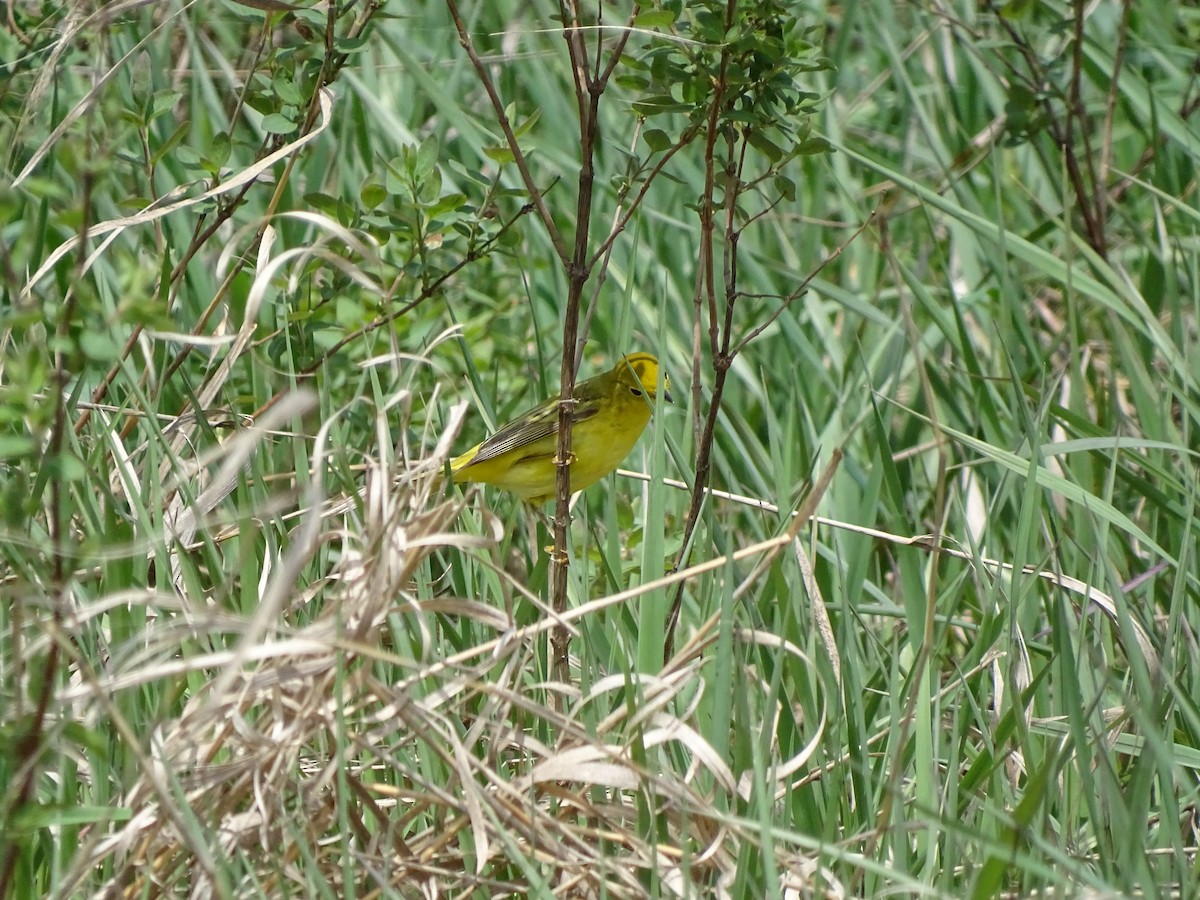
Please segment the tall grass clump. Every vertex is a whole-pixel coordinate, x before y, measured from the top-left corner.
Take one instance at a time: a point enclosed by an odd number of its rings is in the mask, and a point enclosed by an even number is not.
[[[1184,5],[1130,3],[655,2],[90,2],[9,4],[0,49],[0,897],[323,896],[807,897],[1192,896],[1200,883],[1200,672],[1198,256],[1196,18]],[[500,492],[446,484],[447,460],[535,401],[559,395],[633,349],[654,353],[671,377],[675,406],[661,403],[627,469],[574,497],[563,465],[553,509],[532,510]],[[558,458],[577,451],[563,404]]]

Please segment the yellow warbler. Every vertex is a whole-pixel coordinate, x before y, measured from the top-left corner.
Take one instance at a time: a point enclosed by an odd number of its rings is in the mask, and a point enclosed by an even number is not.
[[[616,468],[632,449],[648,423],[658,390],[659,365],[656,357],[642,352],[625,355],[612,370],[577,384],[573,393],[571,483],[572,492],[585,489]],[[529,410],[450,463],[453,482],[486,482],[511,492],[535,505],[553,498],[556,491],[556,456],[559,425],[559,400],[556,396]],[[663,398],[671,402],[669,378],[663,377]]]

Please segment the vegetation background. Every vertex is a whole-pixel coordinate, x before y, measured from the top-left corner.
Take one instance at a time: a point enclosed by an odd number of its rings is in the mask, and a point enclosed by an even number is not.
[[[431,0],[22,2],[5,4],[0,61],[0,896],[947,896],[1196,896],[1199,884],[1200,717],[1197,436],[1200,419],[1197,7],[1175,3],[929,0],[589,2]],[[569,568],[547,566],[548,525],[502,493],[444,487],[441,466],[493,425],[635,348],[656,353],[673,379],[676,406],[660,410],[624,474],[584,492],[571,512]]]

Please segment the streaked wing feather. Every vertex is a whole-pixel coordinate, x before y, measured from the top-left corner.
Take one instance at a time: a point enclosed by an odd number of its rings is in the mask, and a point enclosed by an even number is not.
[[[475,455],[464,468],[494,459],[512,450],[531,445],[546,437],[557,434],[559,429],[558,400],[551,400],[526,412],[503,427],[484,441]],[[577,423],[596,415],[600,406],[595,403],[581,403],[576,406],[572,423]]]

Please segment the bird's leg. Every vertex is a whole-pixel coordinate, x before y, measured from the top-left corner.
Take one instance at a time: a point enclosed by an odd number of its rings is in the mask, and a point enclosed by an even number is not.
[[[538,518],[542,513],[534,507],[526,506],[526,510],[534,514],[525,516],[528,530],[528,542],[532,555],[532,559],[531,572],[537,568],[539,550],[537,536]]]

